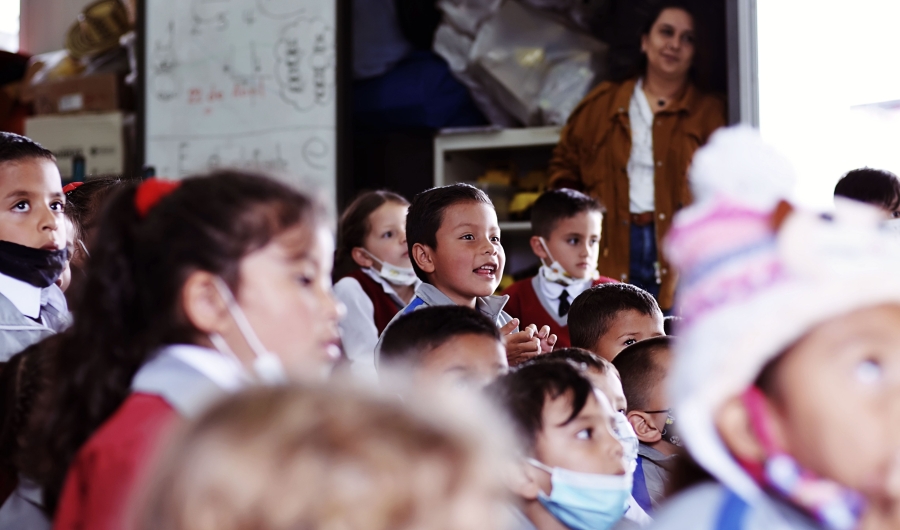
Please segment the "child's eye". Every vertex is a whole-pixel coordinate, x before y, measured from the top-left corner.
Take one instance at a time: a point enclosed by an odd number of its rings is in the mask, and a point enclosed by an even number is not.
[[[21,212],[26,212],[30,210],[30,206],[28,202],[26,201],[20,201],[13,206],[13,210]]]
[[[309,287],[309,286],[313,285],[314,281],[310,276],[306,275],[300,275],[296,277],[296,281],[301,285],[305,287]]]
[[[62,212],[65,210],[65,204],[60,201],[57,201],[51,204],[51,208],[55,211]]]
[[[573,246],[578,245],[579,241],[579,239],[577,238],[571,238],[567,240],[567,242],[568,244]]]
[[[891,217],[895,219],[898,218],[900,218],[900,211],[894,211],[891,213]]]
[[[491,242],[498,243],[500,242],[500,237],[498,236],[493,236],[490,238]]]
[[[882,378],[883,370],[880,361],[869,359],[858,364],[855,370],[856,377],[862,382],[867,384],[876,383]]]
[[[624,343],[625,346],[629,346],[636,343],[638,341],[634,339],[627,339]]]
[[[592,438],[593,430],[592,428],[587,428],[580,431],[576,434],[576,438],[582,440],[588,440]]]
[[[464,234],[461,239],[468,240],[474,240],[474,236],[471,234]]]
[[[592,238],[590,241],[591,246],[594,246],[599,244],[599,239],[597,238]]]
[[[382,236],[382,238],[389,238],[393,237],[394,233],[391,231],[386,231]]]

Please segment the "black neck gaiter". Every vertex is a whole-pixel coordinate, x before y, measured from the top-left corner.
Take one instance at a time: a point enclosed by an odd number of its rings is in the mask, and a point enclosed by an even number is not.
[[[60,250],[49,250],[33,248],[6,241],[0,241],[0,273],[41,288],[46,288],[55,282],[62,275],[68,260],[68,250],[64,248]]]

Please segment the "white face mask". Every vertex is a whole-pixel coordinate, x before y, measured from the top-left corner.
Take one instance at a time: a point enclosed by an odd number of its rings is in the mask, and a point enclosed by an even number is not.
[[[415,284],[418,279],[412,267],[406,268],[393,265],[379,259],[365,249],[362,249],[371,259],[380,265],[380,270],[375,270],[379,275],[390,283],[403,286],[409,286]]]
[[[549,258],[551,262],[549,266],[542,260],[540,271],[544,278],[549,281],[567,286],[569,286],[579,282],[596,280],[599,276],[599,272],[595,269],[590,277],[585,279],[580,279],[574,278],[566,272],[562,265],[554,259],[547,246],[543,238],[539,237],[541,245]]]
[[[636,434],[627,418],[625,414],[617,411],[614,417],[616,425],[616,430],[615,435],[623,447],[623,455],[626,462],[626,469],[630,469],[633,474],[637,464],[639,441]]]
[[[279,385],[288,382],[287,373],[279,357],[266,349],[258,337],[229,288],[221,278],[215,277],[213,282],[217,290],[226,303],[226,307],[244,339],[253,351],[255,358],[252,364],[253,371],[260,381],[268,385]],[[232,350],[221,335],[215,333],[210,335],[210,339],[220,352],[236,357]]]

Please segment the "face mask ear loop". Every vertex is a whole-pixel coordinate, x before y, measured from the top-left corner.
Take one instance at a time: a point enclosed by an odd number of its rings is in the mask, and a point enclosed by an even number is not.
[[[265,356],[267,351],[259,339],[233,295],[229,288],[222,279],[218,277],[214,277],[213,282],[217,290],[224,300],[230,314],[237,325],[243,336],[257,358],[261,358]]]
[[[543,237],[539,236],[539,240],[541,245],[543,249],[547,255],[551,265],[557,261],[553,258],[553,257],[546,244]],[[550,267],[544,263],[541,264]]]
[[[383,266],[384,262],[376,257],[370,252],[366,249],[362,247],[356,247],[361,249],[366,255],[380,266]]]
[[[755,386],[750,386],[741,397],[748,414],[751,428],[766,453],[767,458],[778,452],[772,439],[768,423],[768,413],[766,407],[766,398],[762,391]],[[757,481],[762,480],[765,474],[765,462],[749,462],[741,460],[742,465]]]

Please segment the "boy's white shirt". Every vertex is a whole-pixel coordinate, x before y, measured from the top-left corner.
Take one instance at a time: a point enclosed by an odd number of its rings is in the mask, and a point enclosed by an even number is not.
[[[363,380],[377,384],[377,376],[374,351],[379,338],[377,327],[374,321],[374,305],[357,280],[349,276],[341,279],[334,286],[335,295],[346,306],[346,312],[339,326],[344,353],[351,362],[351,372]],[[391,284],[370,268],[362,268],[363,272],[381,286],[384,292],[394,300],[401,308],[406,306],[406,302],[401,299]],[[416,289],[422,282],[417,279]]]
[[[42,289],[25,282],[4,274],[0,273],[0,293],[4,296],[24,315],[35,320],[40,314]]]
[[[557,322],[560,326],[567,326],[567,315],[559,318],[560,297],[563,291],[567,291],[570,305],[576,297],[591,287],[593,283],[593,279],[586,279],[579,281],[567,286],[547,280],[540,271],[535,277],[537,285],[533,285],[538,296],[544,307],[548,312]]]

